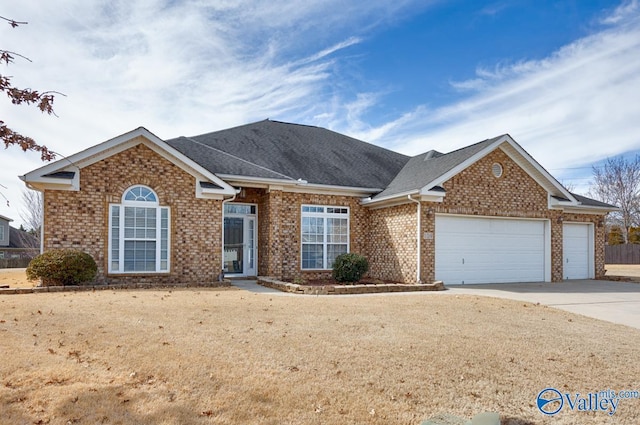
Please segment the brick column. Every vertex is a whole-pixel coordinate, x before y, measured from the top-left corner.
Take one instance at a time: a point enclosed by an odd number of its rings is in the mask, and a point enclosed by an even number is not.
[[[434,204],[422,202],[421,205],[421,230],[420,235],[421,239],[421,265],[420,276],[423,283],[432,283],[435,279],[435,215],[433,205]]]
[[[267,232],[268,238],[264,246],[268,252],[264,254],[268,255],[267,275],[279,278],[281,278],[283,273],[282,268],[282,246],[284,242],[281,240],[282,200],[282,190],[270,190],[268,194],[269,223],[268,224],[269,228]]]

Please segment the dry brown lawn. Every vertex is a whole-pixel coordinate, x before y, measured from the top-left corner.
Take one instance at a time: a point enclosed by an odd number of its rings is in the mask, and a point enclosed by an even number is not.
[[[538,392],[549,386],[568,392],[584,393],[608,389],[640,389],[640,331],[536,305],[482,297],[427,294],[331,297],[287,296],[250,293],[235,289],[211,289],[203,290],[132,290],[0,296],[0,423],[5,424],[345,424],[416,424],[441,412],[469,418],[482,411],[499,411],[505,424],[640,424],[640,400],[621,400],[616,416],[566,411],[547,419],[534,406]]]
[[[640,278],[640,265],[606,265],[606,276],[618,276],[634,278]]]
[[[30,288],[38,285],[40,283],[37,281],[28,281],[26,277],[25,269],[23,268],[13,269],[0,269],[0,286],[8,285],[12,288]]]

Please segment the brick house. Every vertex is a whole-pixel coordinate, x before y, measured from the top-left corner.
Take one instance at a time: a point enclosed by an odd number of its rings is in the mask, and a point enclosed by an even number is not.
[[[330,277],[332,261],[342,252],[358,252],[368,257],[371,277],[390,281],[463,283],[548,281],[596,277],[604,275],[604,216],[616,208],[569,192],[507,134],[445,154],[433,150],[411,158],[322,128],[267,120],[194,137],[162,140],[142,127],[20,176],[27,185],[44,193],[44,250],[71,247],[89,252],[98,262],[100,282],[194,283],[216,281],[222,269],[227,276],[269,276],[287,280]]]

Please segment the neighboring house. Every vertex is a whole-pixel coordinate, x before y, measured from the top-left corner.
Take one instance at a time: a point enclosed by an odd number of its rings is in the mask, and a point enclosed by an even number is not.
[[[14,220],[7,217],[0,215],[0,248],[7,247],[9,246],[10,234],[9,229],[11,228],[9,223]]]
[[[21,176],[29,187],[44,192],[44,250],[67,247],[85,250],[97,260],[100,282],[194,283],[216,281],[222,268],[228,276],[270,276],[283,279],[310,279],[330,277],[333,259],[342,252],[356,252],[368,256],[371,278],[405,282],[444,280],[445,284],[492,282],[555,281],[596,277],[604,275],[604,215],[616,208],[569,192],[507,134],[445,154],[432,151],[411,158],[322,128],[267,120],[217,132],[163,141],[142,127]]]
[[[15,259],[30,259],[38,254],[40,245],[38,239],[26,232],[12,227],[9,223],[14,220],[7,217],[0,215],[0,260]],[[3,263],[0,263],[0,267],[2,267]]]

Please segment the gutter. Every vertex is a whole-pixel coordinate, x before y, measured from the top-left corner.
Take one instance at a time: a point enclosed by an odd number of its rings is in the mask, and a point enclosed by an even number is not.
[[[415,194],[419,194],[419,189],[413,189],[415,190],[408,191],[379,198],[374,199],[366,198],[362,200],[362,205],[370,205],[383,202],[388,200],[397,199],[402,197],[406,195],[413,201],[418,202],[411,198],[411,195]]]
[[[411,195],[407,195],[407,198],[411,201],[417,203],[417,260],[416,283],[421,283],[421,276],[420,272],[421,264],[421,237],[420,239],[421,233],[421,205],[420,201],[418,201],[412,198]]]
[[[269,185],[296,187],[304,187],[312,189],[322,189],[338,191],[342,191],[360,193],[369,193],[373,194],[381,192],[383,188],[343,186],[313,183],[310,183],[302,178],[296,180],[290,179],[280,179],[256,177],[220,173],[215,175],[226,182],[242,184],[250,184],[255,183]]]

